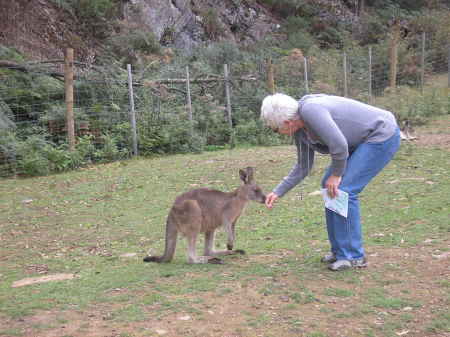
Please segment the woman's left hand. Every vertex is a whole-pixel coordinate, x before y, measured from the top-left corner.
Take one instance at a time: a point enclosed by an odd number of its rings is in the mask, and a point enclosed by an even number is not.
[[[327,180],[325,184],[325,186],[327,189],[328,194],[330,197],[331,198],[335,198],[338,194],[338,188],[343,177],[331,175]]]

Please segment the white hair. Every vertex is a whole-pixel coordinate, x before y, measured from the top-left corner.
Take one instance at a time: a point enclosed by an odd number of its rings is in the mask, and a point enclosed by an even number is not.
[[[293,98],[287,95],[279,93],[265,97],[262,103],[261,110],[261,118],[265,123],[268,126],[272,128],[277,129],[282,127],[285,121],[298,119],[298,113],[299,103]]]

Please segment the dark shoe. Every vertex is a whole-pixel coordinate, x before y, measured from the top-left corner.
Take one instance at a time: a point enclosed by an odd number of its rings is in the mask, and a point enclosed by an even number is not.
[[[333,263],[337,261],[336,256],[332,253],[330,253],[321,258],[321,262],[324,263]]]

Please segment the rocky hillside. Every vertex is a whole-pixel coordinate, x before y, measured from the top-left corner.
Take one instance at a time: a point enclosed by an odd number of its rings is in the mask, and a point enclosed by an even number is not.
[[[215,1],[211,0],[5,0],[0,0],[0,46],[14,47],[30,59],[60,59],[65,48],[71,45],[75,50],[77,60],[92,64],[100,54],[111,53],[118,58],[132,63],[141,60],[149,55],[162,54],[169,48],[189,52],[202,45],[224,40],[243,45],[248,45],[262,40],[271,33],[277,33],[276,38],[292,40],[290,44],[302,48],[314,43],[321,47],[340,47],[349,36],[363,44],[374,44],[387,37],[394,18],[402,18],[400,22],[407,22],[411,17],[415,17],[415,27],[404,28],[406,33],[411,29],[421,30],[433,23],[420,21],[420,11],[425,10],[438,12],[442,9],[449,10],[445,0],[418,0],[413,2],[404,0],[232,0]]]
[[[103,51],[105,39],[122,43],[130,43],[129,36],[132,32],[139,32],[147,39],[147,43],[156,42],[162,45],[189,51],[197,45],[209,41],[228,40],[240,43],[250,43],[262,39],[266,33],[275,31],[279,26],[277,18],[267,9],[254,1],[239,1],[227,0],[219,2],[211,0],[174,0],[170,1],[150,0],[133,0],[116,2],[113,10],[101,12],[101,8],[91,8],[75,11],[68,6],[63,6],[64,1],[48,0],[29,1],[25,0],[0,0],[2,9],[0,13],[0,43],[9,47],[14,47],[32,59],[42,59],[61,58],[65,47],[70,46],[75,48],[78,58],[87,62]],[[97,15],[96,10],[104,15]]]
[[[218,2],[213,0],[199,0],[195,1],[179,0],[168,1],[152,0],[132,0],[124,6],[124,18],[127,23],[140,23],[143,28],[151,29],[155,35],[157,40],[165,44],[173,45],[177,48],[189,49],[200,43],[210,40],[225,39],[241,43],[255,42],[263,38],[266,33],[274,31],[278,27],[276,20],[270,12],[256,2],[248,1],[234,1],[230,0]]]

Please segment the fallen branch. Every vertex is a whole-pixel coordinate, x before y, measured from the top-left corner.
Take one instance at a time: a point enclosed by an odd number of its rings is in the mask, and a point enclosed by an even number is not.
[[[20,71],[26,73],[38,72],[42,73],[42,69],[37,69],[26,65],[17,63],[12,61],[4,60],[0,60],[0,68],[4,68],[14,70]],[[62,81],[64,80],[64,75],[63,73],[55,72],[44,72],[44,74],[55,78]]]
[[[186,79],[157,79],[159,80],[144,81],[143,84],[145,86],[152,86],[160,84],[175,84],[186,83]],[[207,77],[208,78],[199,78],[190,80],[190,83],[203,83],[222,82],[226,80],[222,77],[215,77],[211,78]],[[232,80],[243,81],[256,81],[256,78],[251,76],[242,76],[244,77],[232,78]]]

